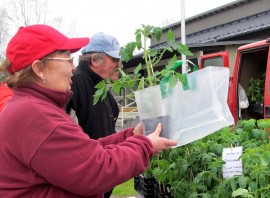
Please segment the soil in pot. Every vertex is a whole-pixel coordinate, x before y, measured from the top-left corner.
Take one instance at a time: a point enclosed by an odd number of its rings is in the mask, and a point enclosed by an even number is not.
[[[145,134],[145,135],[149,135],[150,134],[155,130],[158,123],[161,123],[162,127],[162,131],[160,136],[162,137],[169,138],[169,134],[170,130],[169,126],[170,120],[170,116],[168,115],[164,115],[166,116],[162,116],[146,119],[142,119],[141,121],[144,128]]]

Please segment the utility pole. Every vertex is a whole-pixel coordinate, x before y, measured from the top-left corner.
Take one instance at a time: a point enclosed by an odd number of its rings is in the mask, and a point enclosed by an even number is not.
[[[186,45],[186,40],[185,25],[185,7],[184,0],[181,0],[181,43],[185,45]],[[182,54],[182,74],[186,73],[187,71],[186,59],[186,55]]]

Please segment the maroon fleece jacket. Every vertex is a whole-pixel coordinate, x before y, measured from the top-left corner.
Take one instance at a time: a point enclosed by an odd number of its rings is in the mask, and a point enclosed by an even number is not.
[[[153,151],[152,145],[148,138],[142,135],[133,135],[133,131],[131,128],[101,139],[97,140],[90,139],[83,131],[64,111],[64,107],[71,94],[49,90],[35,84],[21,88],[13,89],[14,96],[9,99],[4,109],[0,114],[0,196],[5,198],[14,197],[27,198],[32,197],[39,198],[43,197],[52,198],[86,197],[93,198],[99,198],[103,197],[103,193],[111,189],[115,186],[137,175],[146,169]]]

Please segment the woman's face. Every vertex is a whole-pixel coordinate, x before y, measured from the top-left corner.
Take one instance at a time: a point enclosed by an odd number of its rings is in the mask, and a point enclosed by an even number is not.
[[[75,69],[75,67],[73,63],[73,59],[70,56],[70,52],[68,51],[57,51],[43,59],[45,65],[44,66],[43,71],[45,79],[44,83],[43,81],[43,86],[49,89],[50,89],[58,91],[62,91],[67,92],[71,90],[71,85],[72,81],[71,78],[73,73]]]

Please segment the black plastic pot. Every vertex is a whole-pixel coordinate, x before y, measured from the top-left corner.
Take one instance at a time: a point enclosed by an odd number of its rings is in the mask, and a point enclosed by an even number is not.
[[[257,101],[253,101],[249,103],[248,112],[256,115],[259,116],[263,117],[264,113],[263,112],[263,102]]]
[[[166,184],[161,184],[157,183],[153,186],[155,186],[155,190],[156,198],[172,198],[171,194],[170,193],[170,186]]]
[[[168,115],[164,115],[166,116],[162,116],[146,119],[142,119],[141,121],[144,128],[144,131],[145,135],[149,135],[150,134],[155,130],[158,123],[161,123],[162,127],[162,131],[160,135],[162,137],[169,138],[169,135],[168,137],[170,130],[169,126],[170,122],[170,116]]]
[[[139,194],[145,198],[156,198],[155,193],[155,184],[157,183],[155,177],[145,177],[144,175],[140,174],[139,176],[135,177],[134,178],[134,188]]]

